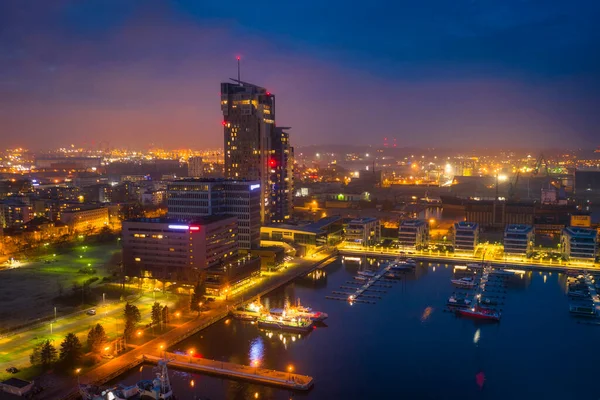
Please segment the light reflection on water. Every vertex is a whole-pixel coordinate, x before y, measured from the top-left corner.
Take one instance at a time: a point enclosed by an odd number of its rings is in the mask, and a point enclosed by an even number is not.
[[[262,336],[259,336],[251,340],[250,344],[249,355],[250,365],[261,366],[263,363],[265,348]]]

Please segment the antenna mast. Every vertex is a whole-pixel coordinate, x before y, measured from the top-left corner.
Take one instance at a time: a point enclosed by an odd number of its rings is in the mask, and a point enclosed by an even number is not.
[[[237,70],[238,74],[237,79],[239,84],[241,85],[241,81],[240,66],[240,56],[237,56]]]

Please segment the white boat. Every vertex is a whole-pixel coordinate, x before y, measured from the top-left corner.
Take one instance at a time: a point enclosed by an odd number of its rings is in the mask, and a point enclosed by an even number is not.
[[[416,260],[409,258],[405,260],[405,264],[406,263],[411,266],[414,267],[418,266],[417,265],[417,264]]]
[[[358,271],[357,273],[360,275],[367,277],[374,277],[376,275],[375,272],[371,271]]]
[[[297,301],[297,305],[295,308],[295,312],[298,316],[302,317],[306,317],[314,321],[323,321],[328,318],[328,314],[320,311],[315,311],[311,308],[302,306],[299,298]]]
[[[470,263],[466,265],[467,268],[472,269],[478,269],[482,268],[482,264],[474,263]]]
[[[364,276],[360,275],[356,276],[354,276],[354,279],[360,281],[364,281],[368,280],[368,278]]]
[[[463,287],[471,288],[475,286],[475,283],[472,277],[464,277],[463,278],[457,279],[452,279],[450,282],[456,286]]]

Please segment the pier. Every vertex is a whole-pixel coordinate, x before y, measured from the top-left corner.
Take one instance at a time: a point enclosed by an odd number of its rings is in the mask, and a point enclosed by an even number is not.
[[[224,362],[201,358],[196,358],[173,353],[166,353],[164,358],[168,359],[168,365],[175,369],[185,370],[209,374],[234,379],[240,379],[250,381],[254,383],[271,385],[293,390],[306,391],[310,389],[313,385],[313,378],[309,376],[257,367],[249,366],[228,362]],[[162,358],[155,355],[149,355],[145,354],[141,357],[143,362],[157,364]]]
[[[346,296],[345,298],[326,296],[326,299],[335,300],[344,300],[349,302],[368,303],[374,304],[374,301],[368,299],[380,299],[383,297],[374,293],[378,293],[382,294],[387,292],[385,291],[371,288],[371,286],[378,287],[391,287],[391,285],[381,285],[377,282],[391,270],[391,266],[388,265],[365,282],[347,282],[347,284],[361,285],[358,287],[347,286],[343,285],[339,287],[342,289],[351,290],[351,292],[341,291],[333,291],[332,294]]]

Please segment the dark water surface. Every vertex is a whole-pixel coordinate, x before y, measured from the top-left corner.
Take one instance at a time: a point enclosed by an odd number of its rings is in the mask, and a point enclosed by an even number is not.
[[[453,275],[453,267],[440,264],[423,264],[403,281],[393,284],[382,297],[376,304],[356,304],[324,299],[334,290],[338,290],[357,273],[358,263],[338,260],[324,269],[302,278],[262,299],[269,307],[282,307],[285,298],[291,302],[300,297],[302,304],[330,314],[325,325],[304,336],[259,330],[256,325],[231,319],[221,321],[169,350],[186,351],[193,349],[204,357],[249,365],[257,360],[261,367],[284,370],[292,364],[296,373],[311,375],[315,378],[315,387],[309,393],[291,393],[285,390],[213,377],[170,370],[175,394],[181,399],[207,398],[212,399],[303,399],[538,399],[600,399],[596,379],[600,374],[598,345],[600,326],[580,324],[568,313],[568,300],[564,293],[565,276],[561,274],[531,272],[508,279],[503,293],[502,318],[500,323],[481,323],[459,318],[445,311],[446,300],[455,290],[449,281]],[[119,379],[130,384],[152,377],[152,366],[146,366],[141,373],[137,368]],[[475,376],[482,369],[487,377],[482,391],[476,385]]]

